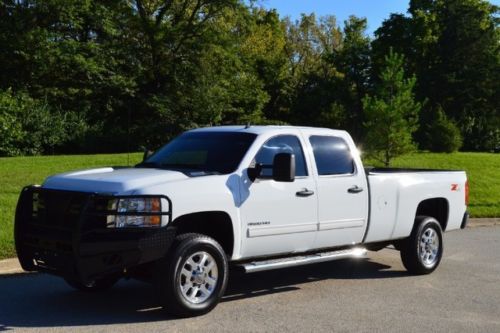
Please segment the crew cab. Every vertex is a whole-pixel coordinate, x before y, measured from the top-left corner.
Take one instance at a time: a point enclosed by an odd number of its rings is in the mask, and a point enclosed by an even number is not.
[[[357,148],[347,131],[329,129],[285,126],[224,126],[190,130],[176,138],[134,167],[111,167],[69,172],[48,177],[43,184],[24,187],[18,202],[15,225],[16,251],[24,270],[46,272],[63,277],[71,286],[83,291],[96,291],[108,288],[123,276],[150,279],[158,289],[158,294],[166,310],[181,317],[203,314],[214,308],[224,294],[231,266],[249,273],[344,258],[365,256],[368,250],[379,250],[391,244],[400,251],[403,264],[411,274],[427,274],[436,269],[443,255],[443,232],[466,227],[467,221],[468,186],[465,171],[364,168]]]

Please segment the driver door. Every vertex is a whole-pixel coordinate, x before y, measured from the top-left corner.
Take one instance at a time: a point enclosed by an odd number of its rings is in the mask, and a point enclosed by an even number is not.
[[[252,163],[259,163],[265,166],[272,165],[274,157],[277,153],[291,153],[295,154],[296,172],[296,179],[292,182],[279,182],[272,180],[272,168],[263,168],[260,176],[248,185],[249,195],[240,208],[243,234],[242,247],[242,257],[251,257],[274,254],[307,251],[313,246],[317,228],[317,199],[315,183],[310,171],[299,137],[295,135],[280,135],[269,139],[259,150]]]

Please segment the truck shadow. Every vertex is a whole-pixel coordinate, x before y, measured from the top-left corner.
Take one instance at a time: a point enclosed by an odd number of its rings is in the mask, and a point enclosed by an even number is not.
[[[226,293],[222,301],[229,301],[301,289],[297,285],[309,282],[331,279],[351,279],[355,280],[364,279],[383,279],[409,276],[406,271],[387,270],[391,268],[390,266],[365,259],[358,260],[345,259],[341,260],[297,267],[260,272],[248,274],[238,271],[231,271],[230,279]]]
[[[6,331],[13,327],[37,327],[41,328],[132,323],[161,321],[174,319],[165,314],[157,300],[154,289],[150,285],[135,281],[120,281],[113,289],[100,293],[89,294],[77,292],[68,287],[62,279],[43,274],[29,274],[29,275],[0,277],[0,331]],[[388,270],[391,266],[365,260],[343,260],[300,267],[248,274],[231,270],[228,288],[222,302],[228,302],[246,298],[285,292],[301,289],[299,284],[328,279],[372,279],[402,277],[407,276],[407,272]]]

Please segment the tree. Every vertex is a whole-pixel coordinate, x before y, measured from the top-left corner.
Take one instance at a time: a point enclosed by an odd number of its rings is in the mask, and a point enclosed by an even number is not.
[[[432,113],[434,119],[429,119],[429,122],[423,126],[424,136],[425,134],[425,140],[421,148],[428,149],[434,152],[444,152],[449,153],[457,151],[462,145],[462,139],[459,129],[454,122],[447,118],[441,107],[437,111]]]
[[[457,122],[464,136],[464,148],[471,150],[489,150],[500,144],[494,133],[498,133],[500,125],[500,91],[499,87],[500,77],[500,34],[498,14],[498,7],[492,6],[489,2],[480,0],[454,0],[437,2],[437,12],[442,33],[439,40],[438,58],[442,61],[435,74],[439,93],[437,97],[448,117]]]
[[[136,73],[132,65],[138,62],[131,59],[130,54],[134,54],[132,45],[137,43],[127,43],[128,33],[124,27],[131,24],[124,17],[124,13],[132,11],[125,3],[115,1],[107,2],[88,0],[69,2],[62,0],[20,0],[0,2],[0,90],[12,89],[13,94],[22,93],[33,99],[47,104],[47,109],[60,111],[63,118],[74,118],[85,121],[89,136],[102,137],[102,133],[112,132],[103,125],[112,121],[115,133],[125,126],[115,126],[122,121],[121,116],[134,93]],[[75,135],[68,127],[65,145],[53,145],[61,149],[65,146],[70,148],[65,152],[78,153],[84,141],[82,133]],[[102,140],[99,145],[83,148],[88,151],[95,151],[102,146]],[[122,145],[113,145],[114,151]],[[33,117],[40,117],[34,113]]]
[[[293,23],[286,19],[287,31],[287,41],[285,48],[290,67],[289,86],[290,114],[289,123],[313,126],[338,127],[344,125],[345,111],[337,93],[339,89],[338,84],[342,79],[342,75],[338,70],[335,63],[331,59],[331,55],[338,51],[342,42],[342,33],[334,16],[326,16],[316,20],[315,14],[303,15],[300,20]]]
[[[14,94],[11,89],[4,91],[0,91],[0,156],[31,155],[53,153],[54,149],[61,146],[67,141],[69,137],[79,135],[83,126],[84,126],[74,114],[68,113],[63,115],[59,112],[50,109],[46,102],[35,100],[23,92],[18,92]]]
[[[364,141],[363,149],[372,157],[388,166],[393,158],[411,151],[416,148],[411,135],[418,129],[418,117],[421,107],[420,103],[415,101],[413,91],[416,81],[415,77],[406,79],[403,67],[404,57],[391,50],[385,59],[385,66],[380,75],[380,84],[374,96],[365,96],[363,100],[366,134]]]
[[[361,139],[363,128],[363,113],[362,98],[367,93],[370,88],[370,75],[371,63],[370,54],[371,50],[370,43],[370,39],[366,33],[367,25],[367,20],[364,18],[358,18],[354,16],[350,16],[344,23],[342,43],[340,48],[332,53],[330,59],[342,76],[337,85],[338,97],[345,110],[345,119],[344,126],[356,140]]]
[[[11,90],[4,92],[0,91],[0,156],[9,156],[18,155],[20,151],[17,145],[24,135],[21,125],[18,120],[22,111],[18,101],[11,93]]]
[[[500,144],[498,140],[500,131],[500,91],[497,86],[500,81],[500,49],[499,8],[484,0],[411,0],[409,8],[409,16],[391,15],[375,33],[373,60],[376,65],[381,64],[384,56],[392,46],[399,53],[404,54],[407,60],[406,70],[416,75],[417,81],[415,92],[417,99],[422,102],[426,101],[423,114],[428,114],[442,108],[447,118],[457,124],[464,139],[464,150],[489,150]],[[426,140],[421,131],[416,138],[422,143]],[[425,125],[425,119],[421,118],[421,125]]]
[[[266,102],[263,108],[263,116],[270,122],[276,123],[279,119],[284,120],[289,116],[290,109],[289,98],[289,84],[290,74],[285,46],[287,40],[285,22],[281,21],[276,10],[267,10],[263,8],[252,8],[246,15],[242,15],[244,18],[240,24],[241,30],[245,31],[238,46],[238,57],[242,59],[243,63],[247,64],[251,67],[251,71],[261,83],[263,92],[266,94]]]
[[[376,32],[375,41],[366,35],[367,20],[352,16],[340,27],[334,15],[317,18],[314,14],[304,15],[297,21],[279,17],[276,11],[260,7],[256,1],[230,0],[119,0],[109,1],[87,0],[2,0],[0,5],[0,91],[5,92],[2,102],[9,111],[3,111],[2,117],[4,154],[37,153],[114,152],[137,149],[141,146],[157,147],[183,130],[200,126],[236,123],[277,123],[346,128],[357,140],[362,139],[365,116],[363,96],[374,93],[378,97],[384,86],[381,73],[386,69],[386,56],[391,48],[405,56],[404,72],[416,76],[415,97],[422,105],[419,131],[413,136],[423,147],[428,137],[427,119],[441,119],[448,129],[458,125],[464,139],[464,149],[488,149],[500,145],[500,56],[498,8],[483,0],[411,0],[408,15],[393,14]],[[37,124],[48,124],[51,116],[65,134],[51,139]],[[32,129],[38,133],[31,143],[16,135]],[[16,104],[19,99],[34,109]],[[12,119],[27,120],[13,126]],[[444,119],[436,112],[440,107],[444,113]]]

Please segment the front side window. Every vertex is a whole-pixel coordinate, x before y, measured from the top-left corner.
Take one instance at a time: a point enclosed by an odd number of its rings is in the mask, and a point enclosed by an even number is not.
[[[279,153],[290,153],[295,155],[296,171],[296,176],[307,176],[307,169],[303,152],[299,139],[293,135],[282,135],[270,139],[261,147],[254,160],[256,164],[261,164],[265,166],[270,166],[273,164],[274,156]],[[272,177],[272,168],[266,167],[262,169],[261,176],[266,177]]]
[[[354,163],[352,155],[346,142],[342,138],[330,136],[311,136],[309,140],[312,146],[317,167],[319,175],[327,175],[350,174],[354,173]]]

